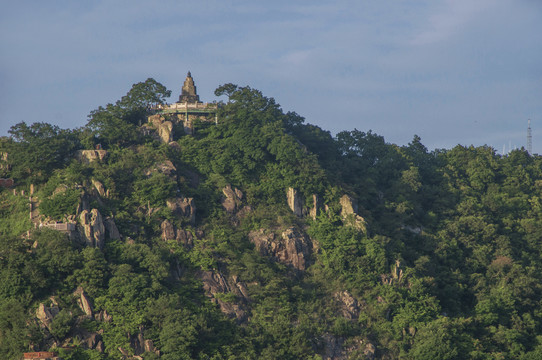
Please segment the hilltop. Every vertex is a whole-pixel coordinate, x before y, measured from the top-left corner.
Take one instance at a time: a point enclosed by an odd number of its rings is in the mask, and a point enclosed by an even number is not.
[[[541,330],[542,159],[519,149],[501,157],[490,147],[458,147],[430,152],[416,135],[407,147],[390,144],[369,130],[344,131],[334,137],[294,112],[284,112],[277,103],[254,88],[225,84],[216,89],[215,95],[228,97],[224,102],[201,103],[189,72],[177,104],[165,104],[172,92],[151,78],[134,85],[122,99],[92,111],[87,126],[71,130],[44,123],[19,123],[11,128],[9,138],[0,139],[0,229],[0,358],[19,360],[23,352],[51,350],[64,359],[491,359],[537,359],[542,357]]]

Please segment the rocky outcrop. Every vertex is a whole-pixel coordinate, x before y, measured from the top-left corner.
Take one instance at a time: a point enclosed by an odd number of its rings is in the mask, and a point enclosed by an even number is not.
[[[251,231],[248,236],[250,241],[254,244],[257,250],[264,256],[269,256],[282,263],[293,267],[298,270],[305,270],[312,251],[313,245],[309,237],[296,228],[292,227],[287,229],[282,233],[280,238],[273,233],[266,233],[264,229],[256,231]]]
[[[77,298],[77,301],[78,305],[83,312],[88,316],[93,316],[93,310],[91,302],[88,296],[84,291],[82,287],[79,287],[74,291],[73,295]]]
[[[352,338],[347,341],[343,338],[326,333],[320,339],[323,350],[320,354],[323,359],[330,360],[364,359],[374,359],[376,350],[375,346],[371,343],[358,338]]]
[[[77,159],[83,163],[87,164],[96,161],[101,161],[105,159],[107,155],[107,151],[105,150],[79,150],[76,154],[76,159]]]
[[[155,114],[157,115],[152,115],[148,117],[148,121],[157,132],[160,139],[163,143],[169,144],[173,139],[173,123],[167,120],[159,114]]]
[[[222,191],[225,197],[222,201],[222,205],[228,213],[235,213],[242,205],[243,194],[241,190],[234,188],[232,189],[231,185],[228,184]]]
[[[195,224],[196,216],[196,209],[195,202],[193,198],[187,198],[181,197],[167,200],[167,206],[173,213],[186,219],[192,224]]]
[[[292,212],[298,216],[303,216],[303,210],[304,204],[303,200],[300,195],[296,189],[290,187],[287,192],[287,199],[288,205],[292,211]]]
[[[360,307],[359,303],[349,292],[345,290],[345,291],[335,293],[334,296],[339,304],[341,312],[344,318],[351,320],[358,320],[360,312]]]
[[[92,179],[92,184],[94,187],[99,196],[104,197],[106,197],[106,192],[104,187],[102,183],[101,182],[94,179]]]
[[[406,285],[400,261],[396,260],[394,267],[390,273],[391,274],[382,274],[380,275],[382,283],[386,285],[395,286],[402,286]]]
[[[80,221],[82,228],[82,237],[87,245],[88,246],[94,247],[102,249],[104,244],[105,234],[105,227],[102,216],[97,209],[92,209],[90,212],[83,210],[80,215]]]
[[[238,322],[244,322],[247,318],[246,309],[246,304],[249,300],[248,293],[245,283],[239,282],[237,276],[232,276],[229,281],[221,273],[213,271],[201,271],[197,273],[197,277],[203,282],[203,288],[206,294],[211,300],[213,302],[218,304],[222,312],[231,318],[236,318]]]
[[[312,194],[312,207],[304,207],[304,201],[300,193],[295,189],[290,187],[287,191],[287,199],[288,205],[294,214],[300,217],[309,215],[314,221],[322,207],[322,204],[320,198],[317,194]]]
[[[161,224],[161,233],[162,231],[161,237],[164,241],[171,240],[176,240],[187,248],[193,248],[193,236],[191,232],[187,230],[178,229],[168,220],[164,220]]]
[[[120,233],[116,225],[116,224],[112,218],[106,218],[105,223],[106,232],[109,238],[110,239],[114,240],[116,239],[120,239]]]
[[[109,314],[108,314],[106,310],[101,310],[101,311],[97,313],[94,315],[94,319],[97,321],[107,322],[111,322],[112,320],[112,316]]]
[[[313,206],[310,210],[309,213],[310,217],[315,221],[318,214],[318,213],[321,209],[321,202],[319,197],[317,194],[313,194],[312,196],[313,200]]]
[[[176,238],[176,234],[175,229],[173,225],[170,221],[166,220],[164,220],[161,224],[161,230],[162,234],[161,235],[162,240],[166,241],[168,240],[172,240]]]
[[[158,134],[163,143],[169,144],[173,139],[173,123],[170,121],[165,121],[159,126],[158,130]]]
[[[55,304],[51,304],[50,306],[46,306],[42,303],[40,303],[37,308],[35,316],[40,321],[40,326],[49,329],[54,318],[58,315],[60,311],[59,307]]]
[[[169,177],[173,178],[176,177],[177,171],[176,166],[175,168],[174,164],[169,160],[164,161],[164,162],[157,164],[152,168],[147,169],[145,173],[146,176],[150,176],[151,174],[155,172],[159,172],[164,174]]]
[[[177,229],[176,234],[176,239],[177,241],[185,246],[185,248],[190,249],[193,247],[193,238],[194,238],[191,232],[187,230],[179,229]]]
[[[134,351],[134,355],[139,356],[146,352],[153,353],[160,357],[161,352],[154,345],[153,340],[145,339],[143,334],[144,330],[144,326],[141,326],[138,333],[134,335],[130,336],[130,345]]]
[[[358,208],[357,201],[353,198],[348,195],[343,195],[340,199],[341,211],[341,215],[346,225],[352,226],[359,230],[364,231],[366,230],[366,224],[365,219],[357,214]]]

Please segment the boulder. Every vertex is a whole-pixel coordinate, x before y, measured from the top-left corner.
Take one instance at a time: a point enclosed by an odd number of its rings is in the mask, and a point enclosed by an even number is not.
[[[96,190],[99,195],[99,196],[104,197],[106,196],[106,192],[104,187],[102,183],[99,181],[92,179],[92,184]]]
[[[287,199],[288,205],[292,211],[292,212],[298,216],[303,216],[303,207],[304,205],[303,200],[299,194],[296,189],[290,187],[287,192]]]
[[[52,304],[51,306],[47,307],[42,303],[40,303],[36,311],[36,317],[40,321],[40,325],[43,327],[49,328],[54,318],[59,314],[60,310],[58,306],[59,305]]]
[[[225,197],[222,201],[222,205],[228,213],[234,213],[241,207],[243,195],[242,191],[236,188],[232,189],[231,185],[228,184],[222,191]]]
[[[83,163],[87,164],[96,161],[100,161],[104,160],[107,155],[107,151],[105,150],[79,150],[76,154],[76,159],[77,159]]]
[[[189,198],[180,197],[172,199],[167,200],[167,207],[175,214],[188,219],[191,224],[195,223],[196,208],[194,198]]]
[[[357,214],[358,208],[357,201],[353,198],[348,195],[343,195],[340,199],[341,211],[341,215],[346,224],[355,228],[364,232],[366,228],[365,223],[366,225],[365,219]]]
[[[356,320],[359,318],[360,310],[359,302],[347,291],[344,291],[335,293],[334,296],[337,301],[338,301],[343,317],[349,320]]]
[[[255,244],[256,249],[264,256],[269,256],[282,263],[293,267],[298,270],[305,270],[313,247],[312,243],[309,237],[296,228],[292,227],[287,229],[282,234],[280,239],[273,233],[267,233],[262,229],[255,231],[251,231],[248,236],[250,241]]]
[[[232,277],[229,282],[220,272],[212,271],[201,271],[197,273],[197,277],[203,282],[203,288],[205,293],[213,302],[218,304],[222,312],[231,318],[236,318],[238,322],[243,322],[248,318],[245,310],[248,299],[248,292],[245,285],[242,283],[237,281],[237,277]],[[235,295],[235,301],[224,301],[223,296],[231,293]]]
[[[354,337],[347,340],[345,338],[327,333],[324,333],[320,339],[323,350],[320,354],[323,359],[329,360],[333,359],[333,360],[362,359],[372,359],[375,357],[370,357],[370,353],[364,351],[364,357],[358,357],[360,356],[353,357],[353,354],[361,354],[364,342],[362,339]],[[367,349],[366,345],[365,349]]]
[[[80,215],[80,219],[81,225],[83,229],[82,237],[84,238],[86,245],[102,249],[104,244],[105,232],[105,227],[102,216],[97,209],[92,209],[90,213],[87,210],[83,210]]]
[[[176,239],[176,234],[175,229],[173,225],[170,221],[166,220],[164,220],[161,224],[161,230],[162,232],[161,237],[164,241]]]
[[[158,114],[156,114],[148,117],[148,122],[155,128],[157,128],[165,119],[162,115]]]
[[[109,322],[113,321],[112,320],[112,316],[109,314],[108,314],[106,310],[101,310],[100,312],[95,314],[94,317],[96,321]]]
[[[185,248],[190,249],[193,247],[193,236],[191,232],[187,230],[179,229],[177,229],[176,239],[179,243],[183,244]]]
[[[168,220],[164,220],[161,225],[161,229],[162,233],[161,236],[164,241],[171,240],[177,240],[177,242],[182,243],[185,247],[189,249],[193,247],[193,236],[191,232],[187,230],[178,229]]]
[[[155,114],[148,117],[148,121],[157,132],[160,139],[163,143],[169,144],[173,139],[173,122],[166,120],[163,116],[159,114]]]
[[[169,160],[167,160],[163,162],[156,165],[152,168],[146,170],[145,175],[148,176],[155,172],[160,172],[164,174],[169,177],[175,177],[177,172],[177,170],[173,163]]]
[[[371,360],[375,359],[376,351],[376,349],[375,345],[369,342],[368,342],[365,347],[364,351],[363,352],[365,356],[366,359]]]
[[[321,202],[318,195],[314,194],[312,195],[313,201],[313,206],[310,210],[309,214],[313,220],[316,220],[317,215],[321,208]]]
[[[77,302],[82,311],[88,316],[92,316],[93,315],[93,311],[92,306],[90,300],[88,296],[84,291],[82,287],[78,287],[73,294],[77,299],[78,297]]]
[[[166,121],[160,125],[158,129],[158,132],[161,139],[163,143],[169,144],[173,139],[173,125],[171,121]]]

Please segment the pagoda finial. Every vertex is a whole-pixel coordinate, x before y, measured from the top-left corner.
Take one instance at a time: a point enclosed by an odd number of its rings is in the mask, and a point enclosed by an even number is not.
[[[191,77],[191,72],[189,71],[188,70],[187,77]]]

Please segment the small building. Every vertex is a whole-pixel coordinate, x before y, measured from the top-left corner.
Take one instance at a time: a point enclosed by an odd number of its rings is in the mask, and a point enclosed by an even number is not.
[[[175,115],[176,119],[183,122],[185,133],[192,134],[194,130],[193,124],[195,120],[206,121],[212,121],[217,123],[218,119],[217,117],[218,105],[215,103],[207,103],[201,102],[197,93],[195,84],[190,72],[188,72],[181,91],[178,102],[171,104],[158,105],[154,108],[156,114],[165,115]]]
[[[29,352],[23,354],[23,359],[25,360],[29,359],[38,360],[60,360],[57,353],[53,352]]]

